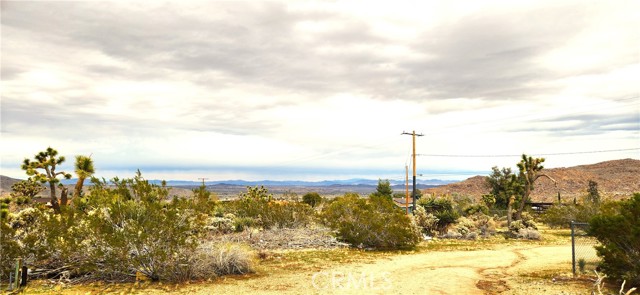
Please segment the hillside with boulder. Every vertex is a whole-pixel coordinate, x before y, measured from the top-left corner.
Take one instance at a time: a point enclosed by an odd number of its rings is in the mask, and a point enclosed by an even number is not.
[[[636,192],[640,192],[640,160],[632,159],[622,159],[603,162],[595,164],[560,168],[544,169],[543,172],[556,180],[557,186],[547,178],[540,178],[535,185],[535,189],[532,194],[532,200],[536,202],[552,202],[557,201],[557,195],[559,191],[563,202],[572,202],[574,198],[578,200],[587,193],[588,181],[592,180],[598,183],[599,192],[606,198],[613,199],[619,199],[627,197]],[[463,181],[425,190],[425,193],[433,195],[456,194],[469,196],[479,200],[482,195],[490,193],[490,189],[486,183],[485,176],[475,176]]]

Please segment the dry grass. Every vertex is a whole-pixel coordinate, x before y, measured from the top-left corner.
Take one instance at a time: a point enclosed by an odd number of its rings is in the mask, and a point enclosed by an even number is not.
[[[196,252],[195,258],[192,263],[192,270],[196,278],[208,278],[217,276],[221,276],[233,274],[245,274],[254,272],[255,258],[255,254],[253,250],[246,246],[234,243],[207,243],[199,247]]]

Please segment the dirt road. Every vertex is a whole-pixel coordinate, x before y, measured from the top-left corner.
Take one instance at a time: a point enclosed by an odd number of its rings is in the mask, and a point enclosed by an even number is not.
[[[540,246],[506,245],[493,250],[428,252],[424,253],[393,256],[376,260],[370,263],[358,263],[346,264],[333,268],[320,268],[312,271],[271,273],[242,279],[230,278],[209,285],[183,289],[178,292],[206,294],[214,293],[231,294],[389,294],[558,294],[552,281],[538,286],[530,285],[517,279],[519,274],[552,269],[566,269],[570,272],[571,250],[569,246]]]

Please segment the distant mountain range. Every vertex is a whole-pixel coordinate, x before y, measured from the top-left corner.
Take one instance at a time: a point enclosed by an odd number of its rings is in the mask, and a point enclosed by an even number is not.
[[[379,183],[377,179],[359,179],[338,180],[310,181],[303,181],[289,180],[281,181],[267,180],[255,181],[235,180],[205,181],[205,185],[209,186],[212,185],[244,186],[302,186],[306,187],[323,186],[337,186],[341,185],[350,186],[355,186],[359,185],[368,186],[375,186]],[[417,180],[417,184],[425,186],[436,186],[443,185],[455,182],[456,181],[450,181],[434,179],[428,180]],[[168,186],[199,186],[203,182],[193,181],[170,180],[166,182]],[[405,181],[400,181],[390,180],[390,184],[393,186],[405,185]],[[160,183],[160,180],[150,180],[154,183]]]
[[[586,194],[589,180],[596,181],[601,192],[606,197],[616,199],[630,196],[633,192],[640,192],[640,160],[632,159],[623,159],[603,162],[595,164],[561,168],[544,169],[543,171],[557,181],[557,185],[545,178],[540,178],[537,182],[531,198],[535,201],[555,201],[559,192],[563,201],[571,201]],[[281,194],[294,192],[300,194],[311,191],[315,191],[327,195],[339,195],[345,192],[357,192],[363,195],[374,192],[378,179],[362,179],[358,178],[345,180],[305,181],[275,181],[271,180],[255,181],[235,180],[209,181],[205,182],[208,189],[222,196],[237,196],[238,192],[245,191],[245,186],[264,186],[275,194]],[[433,195],[456,194],[468,196],[479,199],[483,194],[489,193],[489,189],[486,184],[485,176],[475,176],[462,181],[449,181],[434,179],[417,181],[417,188]],[[176,194],[185,195],[191,194],[191,188],[199,186],[202,182],[194,181],[168,180],[167,184]],[[0,175],[0,195],[8,194],[11,190],[11,185],[20,180]],[[403,181],[389,180],[395,191],[404,191],[404,185]],[[63,180],[63,184],[71,186],[76,183],[76,179]],[[151,180],[150,182],[159,184],[161,180]]]
[[[247,186],[263,186],[271,188],[279,188],[276,191],[286,190],[286,188],[307,188],[306,191],[313,191],[313,188],[325,188],[324,190],[334,192],[351,191],[364,192],[373,191],[378,183],[378,179],[366,179],[356,178],[358,179],[338,180],[310,181],[280,181],[268,180],[256,181],[234,180],[206,181],[205,184],[209,189],[224,194],[227,192],[232,192],[236,194]],[[422,180],[417,180],[417,189],[423,189],[452,183],[456,181],[440,180],[436,179]],[[0,176],[0,195],[4,195],[11,192],[11,185],[21,180],[4,176]],[[199,186],[203,183],[196,181],[168,180],[166,186],[180,188],[191,188]],[[403,190],[405,185],[403,181],[389,180],[394,190]],[[63,179],[61,183],[68,186],[74,185],[78,179],[71,179],[67,180]],[[149,180],[151,183],[160,184],[162,180]],[[89,180],[85,180],[85,185],[90,185]]]

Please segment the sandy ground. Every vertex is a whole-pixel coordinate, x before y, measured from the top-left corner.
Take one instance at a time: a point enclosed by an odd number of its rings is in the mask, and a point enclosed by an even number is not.
[[[588,294],[590,290],[585,288],[584,284],[572,287],[565,282],[557,282],[550,277],[546,279],[542,277],[533,282],[522,275],[553,270],[570,274],[571,266],[571,250],[569,245],[555,246],[512,246],[506,245],[494,250],[430,252],[417,254],[401,255],[378,259],[370,263],[357,263],[342,265],[338,267],[299,272],[286,272],[260,275],[243,279],[230,278],[205,286],[175,290],[180,293],[217,294],[384,294]]]
[[[107,287],[97,292],[73,288],[53,289],[53,293],[43,292],[49,294],[92,294],[101,293],[124,294],[320,294],[502,294],[590,294],[592,284],[588,281],[578,281],[571,279],[571,244],[555,245],[519,244],[499,245],[490,250],[431,251],[418,253],[388,255],[358,262],[329,264],[334,266],[309,264],[302,270],[298,267],[290,267],[276,263],[261,268],[256,275],[226,277],[212,282],[187,285],[168,285],[156,284],[139,289],[132,286],[125,289]]]

